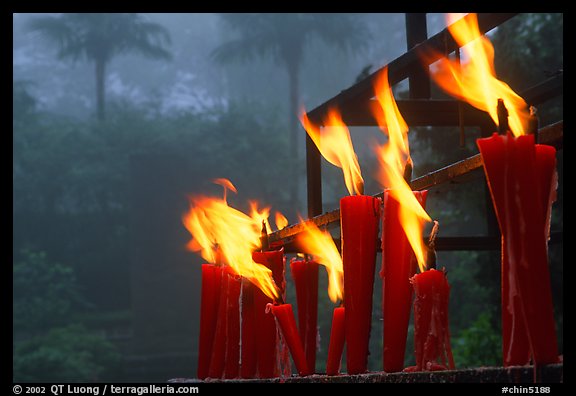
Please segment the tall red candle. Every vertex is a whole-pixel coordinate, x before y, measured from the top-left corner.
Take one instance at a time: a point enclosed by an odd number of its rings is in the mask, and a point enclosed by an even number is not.
[[[344,299],[346,308],[345,323],[345,336],[347,348],[347,371],[351,374],[357,374],[367,372],[368,349],[371,326],[372,298],[377,245],[380,208],[381,200],[368,196],[358,195],[345,197],[340,200],[341,237],[342,241],[341,248],[342,252],[344,279]]]
[[[222,276],[222,271],[221,267],[211,264],[202,264],[202,285],[201,298],[200,321],[199,346],[197,377],[204,380],[209,374],[210,363],[212,355],[212,350],[217,322],[221,280]]]
[[[434,269],[430,269],[412,277],[411,280],[416,296],[414,304],[414,337],[416,366],[408,368],[405,371],[429,371],[442,370],[447,368],[454,369],[454,363],[450,346],[450,339],[448,313],[449,292],[450,288],[444,271],[438,271]]]
[[[554,189],[555,149],[534,144],[534,135],[528,135],[515,138],[511,135],[503,136],[495,134],[491,137],[476,140],[482,156],[485,171],[502,234],[503,242],[502,282],[503,360],[505,365],[525,363],[526,353],[515,344],[519,344],[525,349],[526,340],[522,332],[526,333],[532,356],[535,364],[553,363],[558,361],[558,355],[547,252],[548,220]]]
[[[256,378],[257,362],[256,329],[256,317],[254,295],[255,291],[255,287],[248,279],[242,278],[241,305],[241,361],[240,374],[242,378]]]
[[[239,377],[240,348],[240,310],[239,303],[241,287],[241,277],[230,272],[227,277],[227,287],[228,291],[227,295],[226,346],[226,356],[225,363],[224,378],[231,379]]]
[[[313,373],[308,367],[305,352],[297,328],[291,304],[284,304],[274,305],[270,304],[269,306],[280,327],[283,337],[287,344],[297,369],[301,376],[305,376]]]
[[[296,293],[298,316],[298,325],[300,337],[302,341],[305,353],[308,367],[312,372],[315,372],[317,337],[317,315],[318,293],[318,262],[301,259],[292,259],[290,265],[292,276],[294,282]]]
[[[209,378],[222,378],[224,372],[226,353],[226,348],[227,308],[228,286],[227,278],[228,276],[228,272],[227,268],[223,267],[221,273],[221,281],[220,296],[218,306],[218,317],[216,325],[212,350],[212,356],[209,368]]]
[[[345,339],[345,307],[338,307],[334,309],[332,323],[326,368],[326,374],[331,376],[339,374],[341,365],[341,359],[344,347]]]
[[[517,288],[511,285],[510,269],[505,237],[507,216],[505,214],[507,188],[506,179],[506,140],[494,136],[488,139],[478,139],[477,143],[480,150],[488,183],[501,233],[501,294],[502,344],[503,362],[504,366],[528,364],[530,359],[530,349],[526,327],[523,318],[521,317],[520,298],[516,292],[510,293]]]
[[[383,366],[385,372],[397,372],[403,370],[408,327],[412,302],[413,289],[410,283],[410,279],[416,272],[416,263],[413,250],[407,238],[399,217],[400,204],[387,189],[384,193],[384,214],[382,220],[382,268],[380,275],[383,281],[382,296],[383,331]],[[423,208],[425,208],[427,191],[414,191],[414,195]]]
[[[257,365],[258,376],[261,378],[267,378],[278,377],[280,373],[279,361],[281,352],[279,343],[278,330],[273,315],[266,315],[266,305],[275,302],[260,290],[255,288],[254,293],[256,333]],[[260,252],[255,252],[251,255],[254,262],[264,265],[271,270],[273,279],[283,296],[285,292],[284,263],[284,258],[283,249],[279,250]]]

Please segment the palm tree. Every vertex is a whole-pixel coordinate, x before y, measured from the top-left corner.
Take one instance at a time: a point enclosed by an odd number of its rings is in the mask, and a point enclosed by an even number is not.
[[[165,47],[171,43],[170,33],[163,26],[146,20],[140,15],[133,13],[65,13],[58,16],[46,16],[36,17],[29,22],[27,26],[29,30],[39,32],[46,38],[58,46],[58,58],[76,61],[81,58],[94,63],[95,69],[97,118],[102,121],[105,117],[105,83],[106,67],[115,56],[128,53],[138,53],[153,59],[170,59],[171,55]]]
[[[245,61],[257,56],[263,57],[270,56],[278,63],[284,67],[288,75],[289,83],[289,128],[290,136],[289,150],[293,168],[292,204],[296,205],[298,197],[298,184],[294,169],[295,164],[298,163],[298,122],[297,117],[299,101],[299,85],[300,69],[304,56],[306,45],[314,38],[318,38],[329,44],[335,45],[344,50],[359,48],[364,42],[368,32],[361,23],[357,15],[353,14],[329,14],[309,13],[267,14],[245,13],[243,14],[221,14],[222,18],[231,28],[239,33],[239,38],[227,42],[221,45],[212,52],[215,60],[221,63],[229,63],[233,61]]]

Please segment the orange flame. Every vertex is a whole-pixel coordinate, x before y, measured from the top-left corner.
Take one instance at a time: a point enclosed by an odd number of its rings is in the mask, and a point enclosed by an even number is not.
[[[476,108],[488,112],[494,122],[498,125],[497,100],[502,98],[509,114],[508,120],[510,129],[516,137],[527,132],[529,112],[526,102],[505,83],[496,78],[494,66],[494,49],[490,41],[479,32],[477,14],[471,14],[469,18],[457,20],[462,14],[448,14],[449,30],[457,43],[461,46],[464,53],[464,57],[468,59],[467,63],[460,65],[459,62],[442,57],[438,62],[438,70],[430,74],[441,88],[451,95],[469,103]]]
[[[288,225],[288,221],[287,219],[281,212],[277,211],[275,213],[275,224],[278,230],[280,230],[284,228]]]
[[[203,258],[209,262],[216,263],[220,257],[222,262],[216,264],[224,264],[229,266],[238,274],[246,278],[257,286],[270,298],[277,299],[280,295],[278,290],[273,280],[271,271],[264,266],[254,262],[252,258],[252,252],[260,248],[261,244],[260,238],[263,216],[269,214],[269,207],[259,211],[256,202],[251,202],[252,212],[251,216],[227,205],[224,193],[224,199],[202,196],[196,196],[190,197],[191,208],[183,217],[183,223],[192,236],[192,240],[187,246],[191,251],[199,252]],[[235,191],[234,187],[228,180],[219,178],[214,182]],[[233,188],[227,187],[228,182]],[[222,183],[223,179],[227,183]]]
[[[349,131],[347,127],[342,120],[340,113],[335,109],[329,109],[324,124],[325,126],[321,130],[319,126],[312,124],[304,110],[301,111],[300,120],[302,125],[317,147],[324,158],[332,164],[342,169],[346,186],[350,195],[356,194],[363,195],[364,183],[357,157],[354,151]]]
[[[410,187],[404,178],[404,169],[407,163],[411,161],[407,134],[408,127],[398,109],[388,82],[388,72],[386,67],[375,81],[375,91],[378,105],[382,110],[382,114],[376,111],[374,113],[380,127],[385,132],[384,126],[386,126],[389,138],[388,143],[382,146],[376,147],[376,151],[380,165],[378,180],[382,187],[389,188],[389,194],[395,198],[400,204],[400,221],[417,259],[421,271],[426,270],[426,248],[422,238],[424,222],[431,220],[414,195]]]
[[[343,262],[332,237],[328,231],[321,232],[313,222],[304,222],[304,220],[300,219],[304,227],[305,231],[298,236],[297,241],[299,245],[307,252],[315,256],[317,262],[325,267],[328,274],[328,294],[331,301],[336,302],[343,299]]]

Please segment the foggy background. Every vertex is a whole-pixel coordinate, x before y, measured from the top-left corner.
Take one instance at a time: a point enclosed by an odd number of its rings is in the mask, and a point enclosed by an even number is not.
[[[290,93],[297,87],[297,105],[311,110],[406,51],[405,14],[257,14],[247,28],[242,15],[173,13],[128,15],[125,20],[138,23],[134,29],[150,29],[149,41],[129,41],[132,31],[126,30],[126,45],[107,57],[103,74],[104,108],[99,114],[94,56],[83,57],[82,49],[59,56],[59,46],[71,33],[39,21],[46,17],[61,18],[62,14],[13,14],[13,381],[162,381],[178,377],[195,377],[198,343],[201,258],[184,247],[190,238],[180,219],[188,208],[187,194],[221,195],[221,188],[210,183],[217,176],[231,179],[239,193],[229,197],[230,205],[246,211],[249,198],[285,213],[291,224],[306,213],[305,132],[296,123]],[[499,256],[497,252],[439,252],[439,266],[447,267],[452,288],[450,311],[452,343],[457,368],[500,364]],[[489,34],[496,48],[497,75],[519,93],[563,68],[563,14],[521,14]],[[481,174],[466,186],[447,186],[429,191],[428,213],[441,224],[440,236],[486,235],[483,181]],[[409,134],[415,177],[476,153],[477,128],[466,128],[467,145],[459,148],[457,128],[412,128]],[[385,139],[377,128],[350,128],[366,184],[366,195],[381,191],[372,175],[377,168],[371,143]],[[327,298],[325,273],[321,270],[319,318],[320,346],[316,371],[324,370],[333,304]],[[562,349],[563,304],[562,293],[563,257],[561,244],[549,247],[559,342]],[[322,159],[324,211],[337,209],[339,198],[347,194],[340,171]],[[376,276],[369,370],[381,370],[381,283]],[[562,97],[539,107],[541,126],[562,119]],[[560,181],[557,202],[553,205],[552,231],[562,231],[562,151],[558,151]],[[278,47],[303,27],[312,27],[301,46],[282,54]],[[445,28],[445,14],[427,14],[428,37]],[[95,26],[98,31],[113,14],[84,14],[85,27]],[[394,86],[396,98],[406,98],[407,80]],[[406,364],[413,362],[411,327],[407,347]],[[256,51],[245,51],[243,59],[227,57],[244,46]],[[297,64],[297,86],[291,77],[288,64]],[[296,303],[289,271],[288,301]],[[295,148],[289,139],[295,127],[298,134]],[[268,29],[283,27],[272,35]]]

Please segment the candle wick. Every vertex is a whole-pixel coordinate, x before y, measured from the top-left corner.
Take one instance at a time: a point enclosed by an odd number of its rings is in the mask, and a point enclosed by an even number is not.
[[[435,244],[436,240],[439,230],[439,222],[436,220],[434,220],[432,229],[430,232],[427,249],[428,248],[427,256],[426,260],[427,268],[432,269],[430,268],[436,269],[436,253]]]
[[[260,241],[261,239],[261,251],[263,252],[269,249],[269,242],[267,229],[266,224],[264,220],[262,220],[262,225]]]
[[[403,175],[403,177],[407,184],[410,185],[412,179],[413,167],[413,163],[410,156],[407,159],[404,170]]]
[[[497,102],[498,129],[500,135],[501,134],[506,134],[506,133],[509,129],[508,118],[509,114],[507,109],[504,103],[503,99],[499,98]]]
[[[537,114],[537,109],[534,105],[529,107],[529,112],[528,133],[534,135],[534,141],[537,145],[539,141],[539,120]]]

